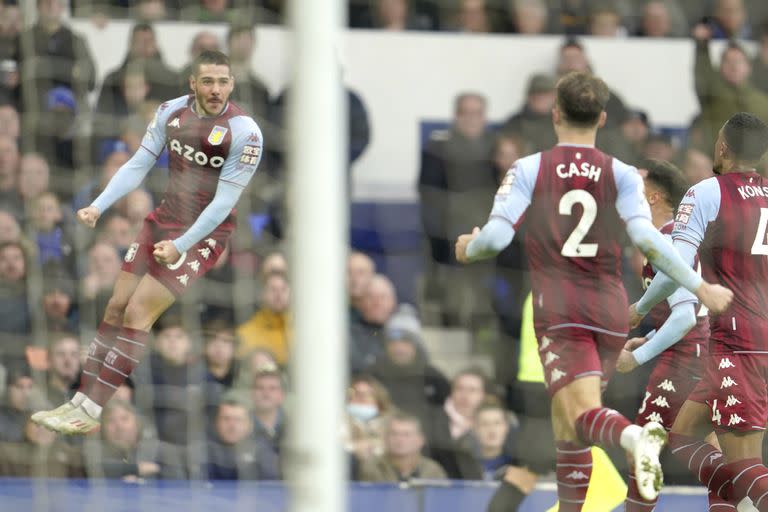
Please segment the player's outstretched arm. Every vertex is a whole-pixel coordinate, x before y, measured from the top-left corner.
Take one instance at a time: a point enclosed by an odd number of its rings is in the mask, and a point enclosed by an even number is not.
[[[130,160],[121,167],[109,182],[103,191],[93,202],[90,206],[98,211],[99,215],[124,196],[139,187],[146,176],[153,167],[157,157],[141,146]]]
[[[468,263],[494,257],[510,244],[514,237],[515,233],[514,229],[507,221],[497,218],[491,218],[489,222],[481,229],[476,227],[471,235],[461,235],[456,242],[456,255],[457,261],[464,263]]]

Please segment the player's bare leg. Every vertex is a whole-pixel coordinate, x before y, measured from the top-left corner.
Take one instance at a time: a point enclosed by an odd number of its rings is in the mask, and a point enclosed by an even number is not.
[[[117,334],[122,326],[125,310],[129,301],[140,281],[140,277],[129,272],[121,271],[116,281],[112,295],[106,307],[104,317],[89,347],[88,356],[84,365],[79,389],[73,398],[53,410],[40,411],[32,415],[31,420],[36,423],[49,428],[58,421],[58,417],[78,407],[84,400],[93,382],[97,378],[105,356],[115,343]]]
[[[130,298],[125,310],[123,324],[114,346],[106,355],[98,376],[81,405],[62,416],[53,429],[63,434],[74,434],[87,433],[98,428],[102,408],[109,400],[117,389],[132,372],[143,356],[151,327],[160,316],[164,312],[175,302],[175,295],[151,275],[145,275]]]

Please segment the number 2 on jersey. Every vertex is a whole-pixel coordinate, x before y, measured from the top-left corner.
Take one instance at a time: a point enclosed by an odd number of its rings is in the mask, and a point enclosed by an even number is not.
[[[597,255],[598,247],[598,243],[581,243],[587,235],[597,216],[597,204],[594,198],[589,192],[579,189],[575,189],[570,191],[563,195],[559,203],[559,215],[572,215],[573,206],[578,203],[582,205],[583,209],[582,215],[577,225],[564,244],[561,251],[561,255],[568,257],[593,257]],[[768,216],[765,221],[768,222]]]

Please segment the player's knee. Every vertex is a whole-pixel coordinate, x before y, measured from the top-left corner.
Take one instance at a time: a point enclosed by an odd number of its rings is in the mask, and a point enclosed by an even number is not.
[[[138,301],[132,300],[124,307],[123,322],[123,326],[134,329],[143,330],[149,330],[151,327],[153,322],[150,311]]]
[[[127,301],[121,299],[112,295],[105,308],[104,321],[112,325],[121,325],[122,323],[127,305]]]

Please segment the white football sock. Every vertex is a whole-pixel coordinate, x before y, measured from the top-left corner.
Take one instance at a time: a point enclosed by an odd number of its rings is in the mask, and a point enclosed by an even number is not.
[[[70,401],[70,403],[76,407],[79,407],[87,397],[84,393],[78,391]]]
[[[752,501],[749,497],[745,497],[740,501],[736,507],[737,512],[757,512],[758,510],[754,505]]]
[[[90,399],[86,397],[80,406],[93,418],[98,420],[100,418],[102,411],[102,407]]]
[[[635,425],[629,425],[621,432],[620,439],[620,443],[623,448],[627,451],[634,454],[636,445],[639,439],[642,432],[642,427]]]

